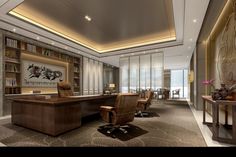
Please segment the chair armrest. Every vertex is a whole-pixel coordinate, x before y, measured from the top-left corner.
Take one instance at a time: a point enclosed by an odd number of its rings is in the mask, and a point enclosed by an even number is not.
[[[143,103],[141,104],[147,103],[147,100],[149,99],[140,99],[139,98],[138,103]]]
[[[109,106],[100,106],[100,110],[101,110],[105,111],[110,112],[115,109],[115,107]]]
[[[111,123],[112,121],[112,116],[113,116],[115,112],[114,111],[115,107],[109,106],[100,106],[100,114],[102,118],[105,122]]]

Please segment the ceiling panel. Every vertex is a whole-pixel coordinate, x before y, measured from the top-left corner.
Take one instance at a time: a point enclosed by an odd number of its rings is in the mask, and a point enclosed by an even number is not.
[[[45,29],[50,28],[50,31],[54,31],[64,35],[77,41],[90,48],[100,51],[108,51],[121,48],[125,48],[150,43],[154,43],[162,41],[175,40],[175,30],[172,0],[104,0],[49,0],[25,0],[24,2],[16,7],[13,12],[39,24],[45,26]],[[89,22],[84,19],[85,15],[89,15],[93,20]]]

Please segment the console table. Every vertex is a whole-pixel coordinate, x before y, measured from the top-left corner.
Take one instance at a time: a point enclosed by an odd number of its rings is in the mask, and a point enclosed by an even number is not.
[[[214,100],[210,97],[212,96],[202,96],[203,102],[203,124],[209,125],[212,126],[212,139],[221,142],[236,144],[236,101],[222,100]],[[225,105],[226,107],[230,105],[232,106],[232,126],[232,130],[230,131],[231,137],[229,137],[223,136],[226,134],[220,134],[221,130],[224,129],[225,126],[230,126],[227,121],[228,117],[228,114],[226,110],[225,117],[225,125],[221,125],[219,122],[219,106],[221,105]],[[212,105],[212,116],[213,122],[206,122],[206,114],[205,116],[206,108],[206,102],[207,102]],[[227,127],[228,128],[229,130],[229,127]]]
[[[99,113],[99,109],[101,105],[110,105],[110,106],[114,105],[115,100],[117,96],[115,95],[93,95],[89,96],[73,96],[65,98],[60,98],[56,96],[49,98],[41,96],[36,96],[16,98],[12,98],[12,113],[11,111],[12,119],[12,123],[18,125],[35,130],[36,130],[49,135],[56,136],[60,134],[71,130],[77,128],[81,126],[81,118],[98,113]]]

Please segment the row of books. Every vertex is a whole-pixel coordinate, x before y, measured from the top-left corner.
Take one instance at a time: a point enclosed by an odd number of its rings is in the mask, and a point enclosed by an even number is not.
[[[13,51],[6,50],[5,55],[6,57],[11,58],[16,58],[14,59],[20,58],[19,55],[20,54]]]
[[[5,71],[12,72],[19,72],[19,70],[18,70],[16,65],[14,64],[5,64]]]
[[[5,90],[5,94],[20,94],[21,92],[20,88],[6,88]]]
[[[27,44],[27,51],[31,52],[36,53],[36,46],[35,45]]]
[[[18,48],[18,44],[17,40],[15,40],[7,38],[6,41],[6,45],[9,47]]]
[[[18,85],[17,84],[16,78],[6,78],[6,86],[14,87]]]

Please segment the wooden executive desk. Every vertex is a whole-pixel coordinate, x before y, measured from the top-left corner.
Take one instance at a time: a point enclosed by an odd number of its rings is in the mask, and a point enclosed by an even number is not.
[[[59,98],[55,96],[49,99],[45,99],[45,97],[39,96],[26,97],[18,98],[13,99],[12,104],[12,113],[11,111],[12,119],[12,123],[25,127],[36,130],[49,135],[56,136],[60,134],[79,127],[81,124],[81,118],[87,116],[99,113],[99,109],[101,105],[114,105],[115,100],[117,95],[94,95],[92,96],[75,96],[67,98]]]

